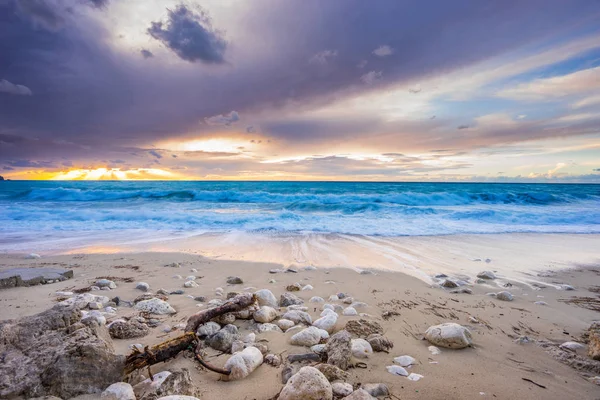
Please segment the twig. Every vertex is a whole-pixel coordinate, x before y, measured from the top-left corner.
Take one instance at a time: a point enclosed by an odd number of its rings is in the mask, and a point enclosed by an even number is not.
[[[224,375],[230,375],[231,371],[226,370],[216,367],[213,366],[207,363],[202,359],[201,355],[197,352],[195,352],[195,357],[198,362],[205,368],[211,371]]]
[[[546,388],[546,386],[539,384],[530,379],[526,378],[522,378],[522,380],[532,383],[537,386],[541,388],[547,389]]]

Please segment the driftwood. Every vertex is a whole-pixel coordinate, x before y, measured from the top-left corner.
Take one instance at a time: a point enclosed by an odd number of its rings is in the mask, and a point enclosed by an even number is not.
[[[194,350],[197,343],[196,331],[200,325],[226,313],[239,311],[252,305],[256,299],[254,295],[250,293],[242,293],[220,306],[201,311],[191,316],[188,320],[186,328],[186,333],[180,336],[158,344],[151,347],[146,347],[142,353],[136,349],[126,358],[124,371],[126,375],[136,370],[169,360],[173,358],[182,351],[188,349],[194,351],[196,359],[205,367],[210,370],[227,375],[230,372],[211,366],[203,361],[198,352]]]

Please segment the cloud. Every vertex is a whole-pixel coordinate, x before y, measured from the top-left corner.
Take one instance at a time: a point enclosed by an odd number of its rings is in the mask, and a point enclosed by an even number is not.
[[[572,108],[576,109],[591,106],[595,106],[596,104],[600,104],[600,95],[593,95],[595,96],[586,97],[578,101],[572,105]]]
[[[459,130],[469,129],[471,127],[468,125],[460,125],[456,128]]]
[[[146,49],[141,49],[140,52],[143,58],[146,59],[154,57],[154,54],[150,51]]]
[[[375,55],[379,57],[385,57],[393,54],[394,52],[393,48],[392,48],[388,45],[381,45],[372,52]]]
[[[158,151],[154,150],[150,150],[149,152],[148,150],[148,153],[158,159],[162,158],[162,156]]]
[[[85,0],[92,6],[98,8],[103,8],[107,6],[109,2],[109,0]]]
[[[324,50],[315,54],[309,59],[309,63],[313,64],[322,65],[326,65],[331,59],[336,58],[338,54],[336,50]]]
[[[229,126],[240,120],[239,115],[237,111],[232,111],[225,115],[221,114],[205,118],[204,120],[206,124],[216,126]]]
[[[15,84],[3,79],[0,82],[0,92],[3,92],[18,95],[26,95],[31,96],[32,92],[29,88],[23,85]]]
[[[593,171],[598,172],[600,172],[600,168],[596,168],[598,169],[593,169]]]
[[[372,84],[378,81],[382,78],[382,72],[380,71],[374,71],[374,70],[365,74],[360,77],[360,80],[366,84]]]
[[[222,32],[213,28],[211,19],[207,11],[199,7],[196,12],[181,3],[173,10],[168,10],[168,18],[166,22],[160,21],[151,23],[151,27],[147,31],[154,39],[158,40],[173,51],[182,59],[191,62],[201,61],[207,64],[221,64],[225,62],[224,55],[227,45]]]
[[[55,31],[61,28],[65,22],[65,17],[61,14],[65,11],[60,6],[60,4],[52,0],[21,0],[16,2],[20,13],[28,17],[37,25],[41,26],[50,31]]]
[[[413,93],[414,94],[421,92],[422,89],[420,85],[416,85],[415,87],[411,88],[408,89],[409,93]]]
[[[256,133],[257,130],[256,129],[254,126],[247,126],[246,128],[246,132],[249,133]]]

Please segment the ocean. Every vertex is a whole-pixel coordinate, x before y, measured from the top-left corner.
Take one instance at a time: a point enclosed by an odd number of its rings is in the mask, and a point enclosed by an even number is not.
[[[315,233],[360,235],[389,237],[402,236],[507,233],[518,232],[600,234],[600,185],[574,184],[411,183],[307,182],[91,181],[0,181],[0,251],[17,250],[27,243],[49,241],[88,243],[98,239],[117,242],[154,240],[211,233],[245,232],[278,235]]]

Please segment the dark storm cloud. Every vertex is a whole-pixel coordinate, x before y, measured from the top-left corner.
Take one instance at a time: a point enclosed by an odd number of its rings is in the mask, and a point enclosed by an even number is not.
[[[388,85],[454,70],[502,53],[569,27],[597,11],[597,3],[588,1],[519,1],[485,2],[468,0],[429,2],[378,1],[376,5],[360,0],[303,1],[287,2],[264,0],[253,1],[240,23],[239,30],[251,33],[252,44],[266,42],[257,56],[256,45],[246,52],[243,34],[229,45],[220,31],[212,25],[207,13],[180,6],[166,12],[168,19],[151,23],[149,33],[181,58],[195,63],[147,63],[136,50],[129,54],[113,49],[105,27],[83,13],[68,11],[64,4],[85,4],[80,1],[23,0],[0,2],[0,78],[30,88],[34,96],[0,95],[0,134],[11,134],[31,140],[27,144],[13,145],[10,152],[0,148],[1,157],[71,156],[71,151],[89,156],[109,152],[119,152],[121,148],[147,146],[155,140],[195,133],[196,137],[215,127],[200,122],[233,109],[246,117],[258,112],[277,114],[279,108],[293,103],[298,112],[325,104],[344,94],[378,89]],[[275,120],[267,117],[270,123],[255,122],[270,136],[290,141],[356,133],[368,138],[379,126],[371,121],[340,121],[329,131],[324,121]],[[324,67],[307,61],[325,49],[336,51]],[[381,79],[369,80],[370,86],[361,82],[361,77],[372,71],[381,72]],[[384,45],[393,50],[382,57],[372,52]],[[205,64],[217,64],[218,74],[208,74]],[[435,142],[438,132],[422,142]],[[60,145],[58,139],[72,144]]]
[[[195,12],[191,9],[184,5],[179,5],[173,10],[168,10],[168,18],[166,22],[152,22],[148,32],[152,37],[160,41],[184,60],[192,62],[199,61],[210,64],[221,64],[225,62],[224,55],[227,44],[223,37],[223,33],[213,28],[211,19],[207,11],[199,7]]]
[[[152,57],[155,55],[152,52],[146,49],[142,49],[140,52],[143,58],[147,59]]]

